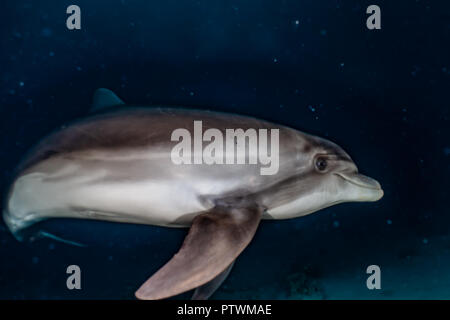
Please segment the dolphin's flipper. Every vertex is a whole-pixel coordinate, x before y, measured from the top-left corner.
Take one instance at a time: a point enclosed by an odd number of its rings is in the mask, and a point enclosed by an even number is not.
[[[92,106],[90,111],[92,112],[96,112],[100,110],[114,106],[119,106],[124,105],[124,102],[114,93],[111,90],[103,88],[100,88],[96,90],[94,94]]]
[[[209,299],[209,297],[213,295],[216,290],[218,289],[228,276],[234,264],[234,262],[233,262],[221,273],[212,280],[201,286],[196,289],[195,290],[193,295],[191,299],[194,300],[205,300]]]
[[[177,295],[201,286],[217,277],[233,262],[249,243],[253,237],[259,224],[263,208],[254,205],[249,207],[217,206],[209,211],[194,218],[192,225],[178,253],[174,257],[143,284],[135,293],[137,298],[147,300],[162,299]]]

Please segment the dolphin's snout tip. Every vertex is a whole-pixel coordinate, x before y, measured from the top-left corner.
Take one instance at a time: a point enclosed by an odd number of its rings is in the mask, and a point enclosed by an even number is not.
[[[359,201],[374,202],[378,201],[379,200],[384,196],[384,192],[382,188],[381,187],[379,188],[362,188],[362,190],[364,190],[361,195],[361,197]]]
[[[355,187],[357,187],[357,192],[356,201],[365,201],[372,202],[380,200],[384,196],[384,192],[379,182],[376,180],[367,176],[355,172],[351,173],[341,172],[336,174]]]
[[[382,197],[383,199],[384,193],[383,188],[382,190],[380,185],[380,188],[376,190],[377,192],[376,196],[375,194],[372,200],[369,200],[373,202],[380,200]]]

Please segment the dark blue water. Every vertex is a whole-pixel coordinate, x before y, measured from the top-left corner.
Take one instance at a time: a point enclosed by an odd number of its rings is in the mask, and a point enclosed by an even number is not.
[[[335,141],[351,155],[362,172],[379,180],[386,193],[380,202],[340,204],[303,218],[274,222],[263,222],[251,244],[239,258],[230,276],[213,298],[353,299],[450,298],[450,247],[449,176],[450,7],[447,1],[285,1],[204,1],[166,0],[162,1],[112,0],[42,1],[4,0],[0,7],[0,127],[1,195],[7,191],[14,168],[30,147],[43,136],[62,124],[88,114],[93,92],[100,87],[112,88],[126,103],[178,105],[246,114],[294,127]],[[187,230],[86,221],[53,220],[43,223],[44,228],[89,246],[80,248],[46,239],[30,243],[18,243],[1,222],[0,228],[0,299],[132,299],[134,291],[178,250]],[[382,30],[371,31],[366,28],[366,7],[378,3],[382,13]],[[66,290],[66,266],[78,264],[82,271],[82,290]],[[67,7],[73,3],[81,7],[82,30],[70,31],[65,26]],[[382,290],[366,289],[366,267],[373,264],[381,267]]]

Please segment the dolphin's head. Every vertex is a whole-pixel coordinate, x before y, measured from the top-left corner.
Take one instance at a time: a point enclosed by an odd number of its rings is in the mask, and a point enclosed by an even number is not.
[[[340,147],[334,143],[325,139],[301,133],[301,143],[298,149],[296,162],[298,170],[295,178],[291,179],[290,188],[291,200],[269,211],[270,215],[276,219],[290,218],[307,215],[321,209],[343,202],[353,202],[376,201],[382,198],[384,193],[379,183],[375,180],[359,173],[356,165],[347,153]]]
[[[379,183],[375,180],[359,173],[356,165],[347,153],[339,146],[327,140],[316,137],[312,137],[314,145],[313,152],[309,155],[311,160],[311,175],[318,181],[316,191],[322,191],[325,198],[329,197],[335,201],[344,202],[377,201],[383,196],[383,191]]]

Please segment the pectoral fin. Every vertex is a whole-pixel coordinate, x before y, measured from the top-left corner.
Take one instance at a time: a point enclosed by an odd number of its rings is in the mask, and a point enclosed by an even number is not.
[[[174,257],[143,284],[135,293],[137,298],[146,300],[163,299],[197,288],[214,279],[232,264],[232,263],[251,241],[257,229],[263,209],[257,206],[249,207],[242,207],[218,206],[207,212],[196,216],[180,250]]]

